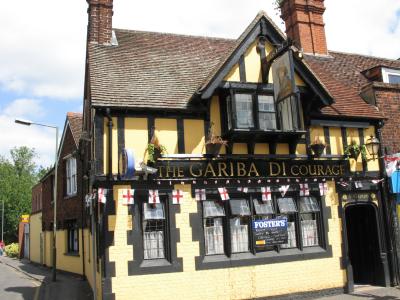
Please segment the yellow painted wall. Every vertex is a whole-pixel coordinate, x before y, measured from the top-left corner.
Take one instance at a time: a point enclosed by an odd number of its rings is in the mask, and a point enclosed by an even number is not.
[[[42,213],[40,212],[41,213],[37,213],[30,216],[30,226],[29,230],[30,238],[30,248],[29,250],[30,260],[37,263],[42,263],[41,261],[40,244],[40,238],[42,231]]]
[[[288,144],[278,143],[276,149],[276,154],[287,154],[285,155],[289,154],[289,146]]]
[[[330,141],[329,142],[331,149],[331,153],[334,155],[343,155],[344,151],[343,146],[343,142],[341,132],[341,128],[336,127],[333,127],[329,128]]]
[[[306,155],[307,153],[306,145],[304,144],[298,144],[296,148],[296,154],[301,155]]]
[[[115,262],[117,276],[112,278],[111,286],[117,300],[131,299],[134,294],[136,299],[180,299],[184,297],[190,299],[246,299],[298,292],[344,287],[345,281],[345,271],[340,269],[341,243],[340,221],[337,207],[338,203],[337,196],[333,182],[328,182],[329,191],[325,201],[327,206],[331,207],[332,218],[328,220],[329,228],[328,236],[329,242],[332,247],[333,257],[320,259],[229,268],[206,270],[196,270],[194,257],[199,256],[199,241],[192,241],[192,230],[189,219],[191,214],[198,214],[197,203],[190,195],[191,185],[175,185],[174,188],[183,190],[185,195],[180,208],[180,213],[176,215],[176,225],[179,229],[180,235],[180,241],[177,245],[177,255],[183,259],[183,272],[132,276],[128,276],[127,261],[132,259],[133,246],[126,245],[126,236],[129,222],[127,214],[127,207],[116,202],[116,211],[117,215],[114,229],[115,245],[110,247],[110,260]],[[124,186],[114,186],[115,193]]]
[[[244,58],[245,56],[245,61],[246,81],[248,82],[252,82],[254,83],[261,82],[261,65],[260,56],[257,52],[257,42],[259,41],[254,41],[250,46],[245,53]]]
[[[353,140],[357,145],[360,145],[360,140],[357,128],[346,128],[347,136],[347,143],[349,146]],[[356,160],[351,158],[349,160],[350,166],[350,170],[353,172],[358,171],[362,171],[363,169],[362,164],[362,160],[361,153]]]
[[[237,64],[235,64],[233,68],[230,71],[225,77],[224,80],[227,81],[232,81],[239,82],[240,80],[239,65]]]
[[[89,284],[93,290],[94,283],[93,268],[92,247],[93,245],[92,240],[92,236],[89,229],[85,229],[84,232],[84,240],[85,246],[84,253],[85,261],[85,275],[87,279]],[[102,295],[101,282],[101,273],[97,272],[96,273],[96,283],[97,299],[101,299]]]
[[[246,154],[248,153],[247,148],[247,144],[245,143],[234,143],[233,146],[232,150],[232,154]]]
[[[192,154],[200,154],[205,153],[205,142],[204,125],[204,121],[202,120],[184,119],[184,137],[185,149],[185,153]]]
[[[269,144],[263,143],[256,143],[254,149],[254,153],[257,154],[269,154]]]
[[[57,249],[57,269],[58,269],[78,274],[82,274],[82,243],[81,230],[79,230],[79,255],[75,256],[76,255],[67,255],[67,230],[57,230],[56,241],[57,241],[56,245]]]
[[[176,119],[175,119],[156,118],[158,119],[155,119],[155,129],[156,129],[160,144],[166,147],[167,151],[167,154],[174,154],[178,153],[178,142],[177,127],[177,123]]]
[[[379,163],[378,156],[375,156],[375,159],[371,159],[374,157],[367,152],[367,165],[368,171],[379,171]],[[370,136],[376,137],[375,136],[375,130],[374,126],[370,126],[364,130],[364,135],[365,143],[366,143]]]
[[[45,231],[44,234],[44,245],[45,243],[44,252],[44,264],[49,267],[53,266],[52,261],[53,236],[53,232],[51,231]]]
[[[148,140],[148,129],[147,118],[125,118],[125,147],[130,149],[134,149],[135,156],[137,161],[147,161],[145,157],[145,153],[147,148]]]

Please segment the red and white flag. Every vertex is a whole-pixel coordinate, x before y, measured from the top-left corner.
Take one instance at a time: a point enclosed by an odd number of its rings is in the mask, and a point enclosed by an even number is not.
[[[244,193],[248,193],[248,187],[239,187],[238,186],[237,191]]]
[[[218,191],[220,195],[222,201],[225,201],[230,199],[229,196],[229,195],[226,188],[224,187],[220,187],[222,188],[218,188]]]
[[[279,191],[281,194],[283,198],[286,194],[286,193],[289,189],[290,185],[282,185],[284,186],[280,186]]]
[[[107,189],[102,188],[98,188],[98,202],[101,203],[105,204],[107,200],[106,196],[107,194]]]
[[[327,194],[328,190],[328,186],[326,182],[322,183],[319,183],[319,188],[320,196],[323,196]]]
[[[152,204],[160,203],[160,200],[158,190],[149,190],[149,196],[148,201],[151,205]]]
[[[124,205],[133,205],[134,203],[134,194],[135,190],[133,189],[123,189],[121,192],[121,198],[119,199],[122,203]]]
[[[172,200],[173,204],[181,204],[183,199],[184,194],[183,191],[179,190],[173,190],[172,193]]]
[[[300,188],[300,196],[309,196],[309,189],[308,184],[300,184],[302,183],[299,184]]]
[[[198,201],[202,201],[206,200],[206,190],[204,189],[195,189],[195,200]]]
[[[269,186],[265,187],[261,187],[262,199],[262,201],[271,201],[272,199],[271,194],[271,190]]]

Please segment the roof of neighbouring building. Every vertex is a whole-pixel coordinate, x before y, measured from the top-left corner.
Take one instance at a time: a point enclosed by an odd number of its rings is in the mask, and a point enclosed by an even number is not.
[[[100,107],[119,107],[173,109],[188,109],[192,98],[224,63],[232,52],[240,43],[245,34],[257,19],[266,15],[263,13],[258,15],[245,31],[237,40],[140,31],[114,29],[118,42],[118,46],[108,46],[89,43],[89,80],[92,105]],[[360,72],[378,65],[400,67],[400,61],[355,54],[348,54],[329,50],[329,56],[321,56],[305,55],[305,63],[318,78],[333,98],[335,103],[322,109],[322,114],[333,116],[372,118],[380,118],[384,117],[376,107],[365,102],[360,96],[361,88],[369,82]]]
[[[70,112],[68,112],[67,115],[68,123],[69,121],[71,131],[75,142],[77,146],[79,145],[79,141],[82,133],[82,113]]]

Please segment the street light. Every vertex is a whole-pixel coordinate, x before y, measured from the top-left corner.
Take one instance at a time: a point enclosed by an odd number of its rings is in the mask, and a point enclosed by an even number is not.
[[[57,181],[58,159],[58,128],[59,127],[50,125],[32,122],[27,120],[17,119],[15,119],[15,123],[26,126],[35,125],[45,127],[52,128],[56,130],[56,140],[55,153],[54,176],[54,181],[53,194],[54,206],[53,229],[53,259],[52,280],[56,282],[56,231],[57,227],[56,223],[57,219],[56,217],[57,207]]]
[[[375,155],[377,155],[379,150],[380,144],[379,140],[376,137],[370,136],[368,140],[367,140],[365,145],[369,153],[369,154],[373,156],[373,159],[375,159]]]

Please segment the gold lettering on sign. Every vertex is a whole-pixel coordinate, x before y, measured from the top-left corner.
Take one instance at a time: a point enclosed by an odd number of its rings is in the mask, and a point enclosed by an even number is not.
[[[318,176],[322,176],[320,175],[324,176],[325,174],[323,168],[323,166],[321,165],[319,165],[317,166],[318,170]]]
[[[286,176],[286,167],[285,162],[282,162],[282,166],[283,174],[281,175]]]
[[[202,176],[202,169],[199,168],[195,174],[194,167],[196,165],[192,165],[191,163],[189,171],[191,176],[195,177],[199,177]]]
[[[332,171],[333,175],[339,175],[340,173],[340,167],[336,165],[332,166]]]
[[[328,165],[326,168],[326,170],[325,175],[332,175],[332,171],[330,166]]]
[[[166,177],[171,177],[171,174],[173,177],[174,174],[172,173],[174,173],[172,168],[169,166],[167,166],[166,169]]]
[[[309,165],[309,175],[316,176],[317,174],[316,165]]]
[[[208,163],[206,169],[204,173],[204,176],[207,176],[209,173],[212,174],[213,177],[216,177],[216,175],[211,163]]]
[[[162,178],[163,178],[163,170],[166,168],[164,166],[160,166],[158,167],[159,173],[159,177]]]
[[[281,172],[281,167],[279,163],[274,162],[270,162],[269,165],[270,176],[278,176]]]
[[[246,176],[246,174],[245,163],[241,162],[238,162],[237,165],[237,176]]]
[[[254,163],[252,163],[251,162],[250,169],[247,175],[248,177],[252,176],[252,173],[254,173],[253,177],[254,176],[258,177],[260,176],[256,167]]]
[[[229,177],[228,173],[226,171],[227,166],[226,163],[222,162],[219,162],[218,165],[218,177],[222,177],[222,173],[225,175],[223,176]]]
[[[178,169],[178,176],[179,178],[183,178],[184,176],[184,171],[182,166],[179,166]]]
[[[291,166],[291,167],[290,171],[293,176],[298,176],[299,174],[299,169],[298,165],[295,165]]]

